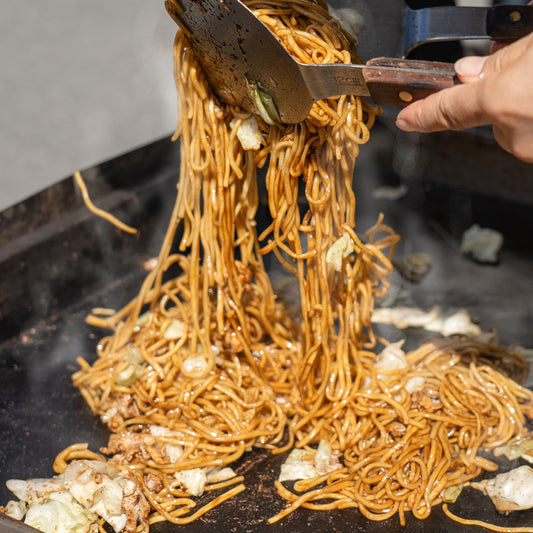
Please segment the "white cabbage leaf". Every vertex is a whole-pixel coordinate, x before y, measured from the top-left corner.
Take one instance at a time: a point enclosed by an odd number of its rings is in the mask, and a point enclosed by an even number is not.
[[[461,251],[466,254],[470,254],[476,260],[483,263],[494,263],[498,261],[498,254],[503,244],[503,237],[501,233],[495,230],[488,228],[481,228],[478,224],[474,224],[463,234],[461,244]]]
[[[533,469],[526,465],[524,465],[505,473],[499,474],[494,478],[476,483],[472,482],[470,485],[488,495],[493,502],[497,510],[502,513],[507,513],[512,511],[529,509],[533,507]]]
[[[344,233],[340,238],[336,240],[328,250],[326,254],[326,263],[332,265],[336,272],[342,272],[342,264],[344,259],[354,252],[355,243],[348,233]]]
[[[258,150],[263,142],[263,138],[256,118],[254,115],[250,115],[249,117],[241,121],[239,126],[239,121],[235,119],[231,120],[230,127],[233,129],[237,128],[236,134],[244,150]]]
[[[337,470],[343,466],[339,461],[336,453],[332,452],[331,446],[325,441],[321,441],[316,451],[311,451],[296,448],[291,451],[284,464],[282,464],[278,480],[281,482],[286,481],[315,478]]]
[[[45,533],[95,533],[97,530],[95,526],[98,519],[97,515],[92,513],[84,508],[76,502],[68,491],[58,491],[50,494],[48,499],[42,503],[35,503],[28,508],[24,521],[27,524]]]
[[[97,531],[96,526],[100,516],[118,533],[123,530],[128,519],[127,514],[123,509],[125,494],[124,488],[127,483],[133,483],[122,476],[118,468],[108,462],[93,460],[77,460],[70,462],[64,473],[49,479],[10,480],[6,482],[7,487],[19,498],[20,502],[9,502],[7,510],[10,516],[19,519],[46,533],[92,533]],[[137,520],[145,520],[141,515],[136,516]]]

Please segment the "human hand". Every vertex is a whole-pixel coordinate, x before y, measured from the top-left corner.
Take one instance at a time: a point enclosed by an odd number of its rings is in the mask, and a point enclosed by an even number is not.
[[[431,132],[447,130],[458,130],[488,124],[492,125],[495,138],[502,148],[524,161],[533,163],[533,33],[485,57],[465,57],[456,62],[455,69],[462,84],[438,92],[403,109],[398,115],[396,123],[399,128],[406,131]]]

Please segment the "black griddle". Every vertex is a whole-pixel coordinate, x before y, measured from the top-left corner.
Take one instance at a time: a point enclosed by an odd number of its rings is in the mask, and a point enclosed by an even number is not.
[[[93,362],[96,343],[103,333],[86,325],[83,319],[94,306],[120,307],[136,294],[145,275],[144,262],[157,254],[173,203],[179,167],[178,146],[166,137],[82,172],[94,202],[140,230],[136,237],[121,233],[86,210],[71,177],[0,213],[0,506],[11,498],[4,484],[7,479],[53,476],[52,463],[56,453],[75,442],[88,442],[93,451],[106,444],[109,430],[92,414],[70,380],[79,354]],[[447,310],[466,306],[485,328],[496,328],[503,343],[533,347],[533,249],[531,242],[533,211],[526,203],[482,194],[466,182],[450,187],[444,179],[433,179],[439,169],[431,168],[431,181],[416,166],[399,174],[396,151],[404,141],[379,122],[368,145],[362,148],[356,171],[357,229],[361,232],[372,225],[381,211],[385,213],[385,221],[403,236],[397,256],[412,252],[430,253],[434,264],[421,282],[415,283],[395,274],[392,281],[404,304],[428,308],[437,303]],[[266,520],[283,508],[284,502],[276,494],[273,483],[283,458],[258,450],[245,455],[235,466],[245,477],[247,490],[188,526],[153,525],[153,533],[229,531],[240,532],[377,532],[398,531],[431,533],[476,530],[452,522],[436,507],[426,521],[418,521],[407,515],[407,526],[402,529],[397,518],[378,523],[369,522],[355,510],[316,512],[300,509],[279,523],[270,526]],[[459,252],[460,236],[473,222],[502,231],[506,240],[497,265],[480,265]],[[499,516],[488,499],[468,488],[450,509],[464,517],[483,519],[501,526],[533,525],[533,510],[515,513],[508,517]],[[408,194],[397,202],[373,199],[372,192],[377,186],[408,184]],[[286,284],[286,277],[272,259],[265,260],[275,284]],[[264,201],[257,216],[261,227],[269,222]],[[392,328],[381,329],[392,341],[406,335]],[[420,331],[407,331],[410,344],[420,341]],[[521,463],[502,463],[502,472]],[[533,166],[528,173],[533,185]]]

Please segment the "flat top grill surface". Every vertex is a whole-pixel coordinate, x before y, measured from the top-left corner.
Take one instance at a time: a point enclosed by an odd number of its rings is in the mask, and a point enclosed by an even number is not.
[[[70,381],[80,355],[93,362],[96,343],[103,333],[86,325],[84,319],[93,306],[118,308],[136,294],[145,275],[143,263],[158,252],[171,209],[179,166],[178,147],[167,137],[83,172],[94,202],[141,230],[138,236],[122,234],[87,211],[70,178],[0,214],[0,458],[0,506],[11,498],[4,481],[11,478],[50,477],[54,455],[72,443],[87,442],[94,451],[107,443],[108,431],[94,416]],[[425,180],[415,172],[399,177],[393,170],[394,135],[378,124],[370,143],[362,149],[356,172],[355,188],[358,201],[357,231],[362,232],[375,222],[380,211],[385,212],[385,221],[403,237],[397,255],[413,252],[429,252],[434,263],[421,283],[413,283],[395,274],[392,283],[401,291],[403,304],[428,308],[437,304],[445,310],[465,307],[480,320],[483,329],[496,328],[503,343],[533,347],[533,250],[529,241],[533,223],[533,210],[528,206]],[[263,451],[253,451],[239,461],[235,470],[245,475],[247,490],[188,526],[154,525],[151,529],[155,533],[179,531],[300,532],[323,531],[337,532],[402,530],[397,517],[380,523],[369,522],[354,510],[323,512],[299,510],[272,527],[265,521],[283,508],[284,502],[276,495],[273,482],[285,457],[274,457]],[[459,252],[460,236],[473,223],[501,230],[506,241],[497,265],[479,265]],[[533,511],[517,512],[508,517],[499,516],[488,499],[468,488],[452,508],[459,516],[482,519],[509,527],[533,523]],[[407,517],[406,532],[474,531],[448,520],[437,506],[425,522]],[[407,184],[407,196],[396,202],[373,199],[372,192],[377,186]],[[275,286],[287,286],[286,277],[273,262],[266,260]],[[404,335],[391,327],[382,329],[392,341]],[[259,226],[268,223],[264,204],[259,212]],[[421,333],[411,330],[408,342],[418,342]],[[502,471],[520,464],[504,462]]]

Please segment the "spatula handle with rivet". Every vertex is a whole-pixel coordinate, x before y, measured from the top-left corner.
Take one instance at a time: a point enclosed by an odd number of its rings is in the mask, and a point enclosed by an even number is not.
[[[456,75],[453,64],[418,60],[409,60],[393,58],[374,58],[366,64],[375,67],[364,69],[364,77],[373,100],[376,104],[403,107],[414,101],[422,99],[433,93],[460,83]],[[394,67],[394,70],[374,68],[380,66],[387,67]]]
[[[515,40],[527,35],[532,31],[533,25],[533,5],[500,5],[489,8],[487,15],[487,33],[492,39],[506,41]]]

